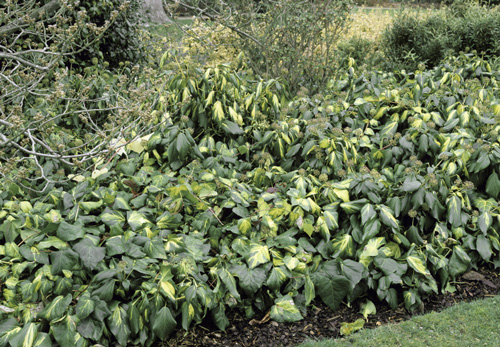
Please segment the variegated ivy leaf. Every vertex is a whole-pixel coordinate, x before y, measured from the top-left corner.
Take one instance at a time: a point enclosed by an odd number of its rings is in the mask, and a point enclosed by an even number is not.
[[[295,304],[291,296],[287,295],[282,297],[275,300],[275,305],[271,307],[270,315],[273,320],[277,322],[295,322],[303,319],[302,315],[301,315],[299,310]]]
[[[251,269],[254,268],[259,265],[262,264],[266,263],[270,261],[270,256],[269,251],[267,246],[262,244],[256,243],[252,243],[250,246],[250,250],[248,259],[247,260],[248,264]]]

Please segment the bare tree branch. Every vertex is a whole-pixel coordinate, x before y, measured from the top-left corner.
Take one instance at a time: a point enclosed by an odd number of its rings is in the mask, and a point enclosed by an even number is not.
[[[36,21],[40,19],[40,18],[44,16],[49,17],[53,15],[57,10],[61,8],[60,0],[51,0],[50,2],[43,6],[29,13],[29,18]],[[11,22],[4,26],[0,27],[0,37],[5,36],[17,31],[22,27],[28,24],[25,17],[21,17],[12,22]]]

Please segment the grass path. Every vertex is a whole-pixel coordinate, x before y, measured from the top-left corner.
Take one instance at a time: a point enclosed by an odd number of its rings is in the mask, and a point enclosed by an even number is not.
[[[348,337],[341,339],[325,340],[321,342],[306,342],[297,347],[358,346],[439,346],[498,346],[500,342],[500,296],[468,303],[461,303],[440,312],[435,312],[413,318],[402,323],[383,326],[379,328],[363,330]]]

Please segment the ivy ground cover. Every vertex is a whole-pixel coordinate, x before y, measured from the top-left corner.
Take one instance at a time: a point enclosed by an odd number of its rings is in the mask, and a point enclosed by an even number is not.
[[[497,64],[462,54],[429,71],[357,74],[354,66],[346,66],[344,77],[332,82],[327,94],[310,96],[304,89],[290,102],[285,88],[276,81],[257,81],[243,70],[226,67],[165,76],[165,87],[156,91],[156,121],[162,124],[159,130],[116,150],[114,155],[97,162],[94,172],[71,176],[72,183],[39,197],[5,181],[0,196],[1,260],[0,345],[25,346],[116,344],[152,345],[168,338],[177,329],[186,329],[209,318],[223,331],[229,324],[226,312],[237,309],[249,317],[267,311],[272,319],[281,323],[300,320],[313,300],[321,299],[333,310],[370,292],[396,309],[401,305],[413,311],[425,296],[453,290],[453,280],[468,270],[482,265],[499,266],[500,125],[499,74]]]

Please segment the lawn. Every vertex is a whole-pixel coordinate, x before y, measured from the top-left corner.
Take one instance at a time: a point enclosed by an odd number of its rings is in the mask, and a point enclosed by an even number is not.
[[[496,297],[467,303],[461,303],[440,312],[433,312],[429,314],[418,316],[399,324],[392,324],[373,329],[363,330],[351,336],[341,339],[318,342],[311,341],[302,344],[298,347],[358,346],[491,346],[497,345],[500,340],[500,297]]]

